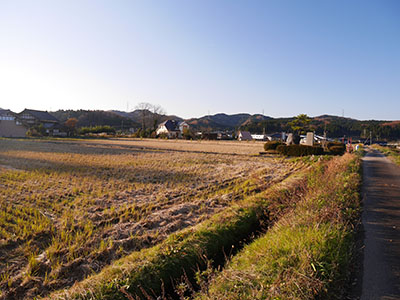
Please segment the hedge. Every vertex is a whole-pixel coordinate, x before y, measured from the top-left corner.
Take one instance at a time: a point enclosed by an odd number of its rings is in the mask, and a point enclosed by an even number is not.
[[[265,151],[272,150],[276,150],[276,149],[279,145],[283,145],[285,144],[280,141],[269,141],[264,144],[264,149]]]
[[[335,155],[343,155],[345,151],[345,147],[339,146],[333,146],[329,148],[328,149],[330,153],[330,154]]]
[[[324,155],[324,149],[318,146],[295,145],[279,145],[276,149],[279,153],[288,156],[298,156],[317,155]]]
[[[115,129],[113,127],[106,125],[98,125],[100,126],[90,127],[82,127],[79,129],[79,133],[82,134],[86,134],[90,133],[94,134],[103,133],[115,133]]]
[[[329,154],[336,155],[343,155],[346,149],[346,145],[340,142],[328,142],[327,145],[327,149],[329,153]]]

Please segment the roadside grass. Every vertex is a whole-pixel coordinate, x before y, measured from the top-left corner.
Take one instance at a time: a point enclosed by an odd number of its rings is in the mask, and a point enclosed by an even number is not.
[[[354,238],[354,226],[358,222],[360,211],[360,198],[359,194],[360,178],[360,159],[352,155],[347,154],[342,157],[336,157],[310,174],[308,178],[308,188],[306,193],[295,209],[280,219],[266,234],[247,246],[234,257],[224,270],[214,273],[210,271],[211,275],[207,284],[203,284],[206,288],[196,296],[196,299],[330,299],[341,299],[343,287],[349,277],[349,267],[352,257]]]
[[[117,261],[112,265],[106,268],[102,272],[74,285],[70,290],[58,292],[50,295],[50,299],[126,299],[126,293],[141,299],[146,299],[172,293],[174,288],[173,284],[178,282],[183,275],[192,279],[196,271],[205,269],[210,260],[217,264],[222,264],[233,248],[236,248],[258,230],[277,220],[284,211],[295,205],[296,194],[301,194],[304,184],[305,172],[299,172],[261,193],[249,197],[215,215],[208,220],[196,226],[172,235],[162,243],[152,248],[133,253]]]
[[[400,165],[400,152],[398,149],[394,148],[386,147],[375,144],[371,146],[373,147],[373,148],[381,152],[395,163],[398,165]]]

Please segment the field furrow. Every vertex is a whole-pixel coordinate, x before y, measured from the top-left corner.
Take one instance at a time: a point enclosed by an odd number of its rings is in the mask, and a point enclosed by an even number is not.
[[[4,140],[0,141],[0,268],[0,299],[29,298],[39,295],[45,295],[53,290],[68,287],[133,252],[160,244],[171,234],[195,226],[248,197],[261,192],[307,166],[307,162],[290,160],[277,157],[253,155],[263,148],[261,144],[172,142],[168,141],[86,140]]]

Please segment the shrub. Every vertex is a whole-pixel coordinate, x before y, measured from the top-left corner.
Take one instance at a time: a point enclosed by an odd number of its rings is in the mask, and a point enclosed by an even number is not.
[[[291,156],[299,156],[316,155],[320,155],[324,154],[323,148],[322,148],[318,146],[295,145],[291,145],[285,146],[287,145],[279,145],[276,149],[279,153],[284,155]]]
[[[182,136],[185,139],[190,140],[194,138],[194,134],[188,129],[186,127],[183,131]]]
[[[90,127],[84,127],[80,128],[79,133],[82,134],[88,134],[93,133],[91,134],[108,133],[115,133],[115,129],[113,127],[106,125],[102,125],[104,126],[98,125],[100,126]]]
[[[343,155],[346,149],[346,145],[340,142],[328,142],[327,145],[327,149],[330,154],[335,155]]]
[[[336,142],[332,141],[333,142],[329,142],[328,141],[327,146],[328,149],[334,146],[342,146],[344,149],[345,147],[344,143],[340,142]]]
[[[28,136],[36,137],[40,137],[48,135],[46,132],[46,130],[43,125],[44,124],[39,124],[41,125],[37,125],[29,129],[26,134]]]
[[[162,133],[158,135],[158,138],[163,139],[168,139],[168,134],[166,133]]]
[[[284,145],[284,143],[280,141],[269,141],[264,144],[264,149],[265,151],[272,150],[276,150],[279,145]]]
[[[339,146],[333,146],[329,148],[327,149],[329,149],[329,153],[333,155],[343,155],[345,151],[345,147]]]

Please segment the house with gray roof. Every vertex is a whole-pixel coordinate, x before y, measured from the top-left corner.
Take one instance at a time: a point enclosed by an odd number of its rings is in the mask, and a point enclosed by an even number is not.
[[[182,121],[171,120],[167,120],[159,124],[159,125],[156,131],[157,136],[164,135],[165,135],[169,138],[181,138],[184,132],[184,131],[189,129],[189,125],[186,122]]]
[[[238,140],[241,141],[249,141],[253,140],[252,136],[251,136],[250,132],[246,131],[239,131],[238,134]]]
[[[46,134],[50,136],[67,136],[63,126],[60,124],[59,120],[46,111],[42,111],[29,109],[25,109],[20,113],[18,115],[19,118],[23,123],[31,128],[37,128],[43,126]]]

